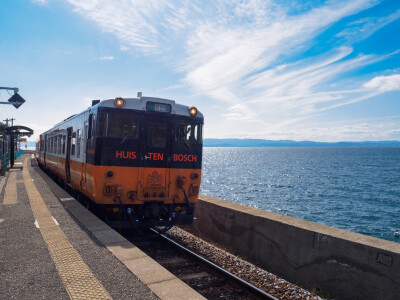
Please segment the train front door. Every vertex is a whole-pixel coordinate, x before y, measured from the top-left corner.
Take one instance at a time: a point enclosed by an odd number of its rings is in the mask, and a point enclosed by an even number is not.
[[[68,127],[70,128],[67,128],[67,138],[66,143],[67,141],[66,154],[66,175],[68,185],[70,182],[71,184],[70,166],[71,149],[72,131],[72,127]]]
[[[142,138],[140,164],[141,169],[139,189],[139,197],[143,199],[151,199],[152,201],[163,200],[168,196],[169,175],[170,153],[170,136],[171,128],[169,120],[166,118],[157,117],[157,119],[146,118],[142,126]]]

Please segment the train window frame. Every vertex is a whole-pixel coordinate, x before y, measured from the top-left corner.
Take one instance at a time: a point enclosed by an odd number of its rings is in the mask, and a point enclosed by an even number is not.
[[[75,156],[76,140],[76,132],[75,130],[72,134],[71,141],[71,155],[74,155]]]
[[[79,158],[80,158],[81,148],[80,150],[81,146],[81,131],[83,130],[79,129],[78,129],[76,133],[76,157]]]
[[[66,136],[64,133],[62,136],[62,154],[65,154],[66,142]]]
[[[118,110],[118,113],[110,112],[99,112],[98,115],[97,129],[97,133],[99,137],[131,139],[138,139],[140,132],[140,124],[141,124],[139,115],[130,113],[120,113]]]
[[[94,137],[96,137],[96,114],[93,114],[92,119],[92,130],[91,135],[92,139]]]
[[[91,139],[93,136],[93,113],[91,113],[90,115],[89,113],[88,124],[88,134],[87,139]]]
[[[168,127],[166,124],[154,122],[149,122],[146,124],[147,130],[146,134],[147,132],[146,140],[147,146],[155,148],[163,148],[167,147],[168,139]],[[164,138],[163,143],[158,145],[157,143],[153,143],[156,141],[154,139],[155,135],[151,134],[150,131],[153,126],[163,127],[166,133],[158,135],[159,136],[163,136]],[[149,139],[152,138],[151,140]]]
[[[62,140],[62,136],[60,133],[58,136],[58,154],[61,154]]]
[[[195,144],[202,144],[202,125],[201,123],[197,123],[184,120],[180,120],[175,123],[175,141],[179,142]],[[187,129],[190,128],[189,130]]]

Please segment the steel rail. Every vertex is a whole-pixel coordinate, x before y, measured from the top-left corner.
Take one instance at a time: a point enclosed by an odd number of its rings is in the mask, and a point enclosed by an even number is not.
[[[207,259],[194,252],[187,248],[181,245],[153,228],[150,228],[150,230],[156,233],[164,239],[171,243],[175,246],[194,257],[210,267],[219,273],[220,273],[234,281],[235,284],[250,291],[252,294],[258,298],[266,299],[279,300],[279,299],[262,290],[239,277],[226,270]]]

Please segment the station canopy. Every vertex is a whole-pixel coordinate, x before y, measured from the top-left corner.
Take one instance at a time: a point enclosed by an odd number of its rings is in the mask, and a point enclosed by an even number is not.
[[[29,136],[33,135],[33,130],[25,126],[17,125],[15,126],[13,126],[5,128],[5,132],[7,135],[11,135],[26,136],[31,137]]]

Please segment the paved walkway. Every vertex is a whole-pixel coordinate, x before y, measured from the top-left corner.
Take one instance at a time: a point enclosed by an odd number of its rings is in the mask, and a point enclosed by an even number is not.
[[[17,162],[23,163],[23,168],[10,170],[0,181],[0,299],[157,299],[154,293],[133,274],[105,247],[89,232],[76,222],[50,190],[48,186],[31,165],[31,155],[22,155]]]

